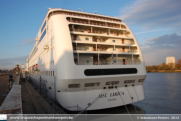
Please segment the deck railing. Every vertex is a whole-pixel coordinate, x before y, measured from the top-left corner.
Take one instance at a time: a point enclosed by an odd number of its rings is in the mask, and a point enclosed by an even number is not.
[[[129,42],[125,41],[124,43],[120,41],[106,40],[96,40],[92,39],[94,40],[91,39],[87,40],[84,38],[80,39],[75,39],[77,40],[72,39],[72,42],[77,41],[81,41],[94,42],[108,43],[114,43],[122,45],[134,45],[134,42]]]
[[[77,65],[137,65],[141,64],[141,61],[132,61],[134,62],[130,61],[124,61],[126,62],[120,61],[116,62],[112,61],[107,62],[105,61],[98,61],[100,62],[96,61],[92,62],[88,61],[89,62],[82,61],[80,62],[76,62]]]
[[[74,50],[83,51],[96,51],[95,47],[76,47],[78,48],[74,48]],[[98,46],[97,51],[102,52],[113,52],[113,48],[105,48],[101,47],[100,49]]]
[[[67,20],[70,22],[78,23],[83,24],[94,25],[99,26],[103,26],[107,27],[116,28],[126,29],[126,27],[120,26],[121,25],[111,24],[106,24],[102,22],[90,22],[89,24],[89,22],[85,20],[86,21],[82,20]]]
[[[104,47],[106,48],[102,47],[98,47],[96,50],[96,47],[90,47],[78,46],[76,49],[74,46],[73,50],[76,51],[76,50],[81,51],[93,51],[106,52],[114,52],[127,53],[138,53],[138,51],[137,50],[133,50],[129,49],[131,50],[128,49],[124,50],[120,48],[116,48],[115,50],[112,48],[108,48]]]
[[[131,37],[131,35],[129,34],[114,34],[116,33],[112,34],[107,32],[109,31],[101,30],[94,30],[94,28],[92,32],[91,33],[91,29],[77,28],[78,29],[73,28],[75,29],[70,28],[71,33],[72,32],[76,32],[89,33],[100,34],[105,35],[109,35],[119,37],[123,37],[128,38],[126,37]]]

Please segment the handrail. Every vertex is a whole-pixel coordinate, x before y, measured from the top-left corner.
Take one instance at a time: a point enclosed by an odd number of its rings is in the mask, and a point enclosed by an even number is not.
[[[19,85],[20,79],[20,74],[16,79],[14,83],[13,82],[13,86],[12,88],[5,99],[0,108],[0,114],[22,114],[22,108],[21,93],[21,85]]]
[[[124,61],[126,62],[119,61],[115,63],[110,61],[99,61],[99,63],[97,62],[89,62],[83,61],[85,62],[82,61],[80,62],[75,63],[78,65],[137,65],[141,64],[141,61]]]
[[[13,87],[15,85],[19,85],[20,83],[20,74],[16,79],[13,84]]]

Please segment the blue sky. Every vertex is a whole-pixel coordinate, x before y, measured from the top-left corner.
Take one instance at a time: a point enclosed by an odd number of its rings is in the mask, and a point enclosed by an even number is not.
[[[165,60],[167,56],[175,56],[177,61],[181,58],[181,53],[180,55],[181,47],[181,20],[181,6],[181,1],[177,0],[116,0],[104,0],[106,1],[98,0],[50,0],[0,0],[0,44],[0,69],[3,68],[11,69],[17,64],[24,64],[35,42],[35,39],[40,26],[48,10],[47,7],[54,8],[62,8],[76,10],[82,9],[82,11],[93,13],[95,10],[99,14],[114,16],[119,18],[126,22],[131,29],[135,35],[141,47],[145,61],[146,65],[156,65],[166,61]]]

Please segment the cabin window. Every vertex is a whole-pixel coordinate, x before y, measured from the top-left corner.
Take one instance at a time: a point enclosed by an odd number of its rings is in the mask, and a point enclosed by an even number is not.
[[[99,86],[101,84],[98,82],[96,83],[87,83],[83,86],[88,87]]]
[[[41,33],[43,31],[46,24],[46,21],[45,21],[41,29]]]
[[[109,81],[111,82],[106,82],[106,85],[112,85],[119,84],[119,81]]]
[[[71,88],[79,88],[80,86],[80,84],[69,84],[68,87]]]
[[[134,80],[125,80],[124,83],[134,83],[136,81]]]
[[[85,40],[89,40],[89,38],[85,38]]]
[[[54,75],[54,70],[53,72],[53,77]]]
[[[46,34],[46,30],[45,29],[42,35],[41,35],[39,43],[40,43]]]
[[[139,79],[138,82],[143,82],[145,80],[143,79]]]
[[[87,50],[90,48],[86,47],[84,48]]]
[[[90,60],[86,60],[86,63],[90,63]]]
[[[115,42],[115,40],[112,40],[112,42]]]

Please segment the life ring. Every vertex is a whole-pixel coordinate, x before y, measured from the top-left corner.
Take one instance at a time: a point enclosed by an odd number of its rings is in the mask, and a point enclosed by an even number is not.
[[[87,30],[88,33],[90,33],[90,30]]]
[[[95,65],[98,65],[98,62],[95,62]]]
[[[92,47],[92,51],[95,51],[94,47],[93,49]]]

